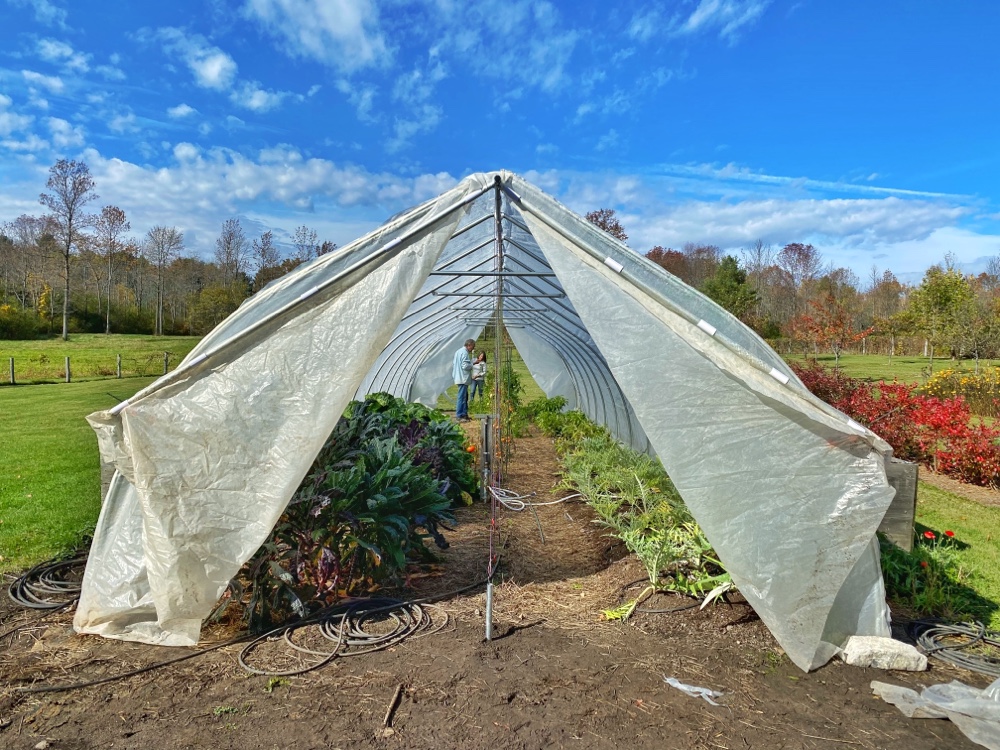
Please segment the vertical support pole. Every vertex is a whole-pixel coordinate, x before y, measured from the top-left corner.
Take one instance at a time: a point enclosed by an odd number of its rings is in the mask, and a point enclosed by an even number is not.
[[[71,380],[71,372],[70,357],[66,355],[65,360],[65,382],[70,384]]]
[[[120,379],[122,378],[122,358],[120,352],[118,355],[117,353],[116,370],[117,378]]]
[[[493,594],[493,585],[492,581],[487,582],[486,597],[486,611],[485,634],[485,639],[488,641],[492,640],[492,616]]]
[[[494,180],[495,196],[494,208],[495,248],[494,271],[496,272],[495,281],[494,326],[494,393],[493,402],[494,412],[486,423],[492,427],[491,438],[488,442],[490,450],[489,457],[490,465],[489,482],[491,489],[499,486],[498,473],[503,462],[497,459],[498,451],[502,449],[501,440],[496,439],[504,422],[502,414],[504,390],[502,386],[503,373],[500,364],[502,329],[503,279],[501,275],[503,268],[502,196],[500,175],[496,175]],[[490,539],[487,581],[485,639],[489,642],[492,638],[493,594],[493,581],[498,552],[496,545],[499,540],[499,531],[497,522],[498,502],[495,494],[490,492],[491,511],[490,516]]]
[[[10,356],[9,361],[9,368],[10,384],[15,386],[15,369],[14,358]]]
[[[163,373],[165,376],[168,372],[168,368],[169,354],[168,352],[164,352],[163,365]]]

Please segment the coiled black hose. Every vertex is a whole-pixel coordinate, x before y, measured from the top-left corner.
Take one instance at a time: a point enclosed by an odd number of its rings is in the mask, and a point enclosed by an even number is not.
[[[276,677],[299,675],[322,667],[335,658],[360,655],[387,648],[407,638],[417,638],[435,633],[447,626],[449,618],[446,612],[435,604],[379,598],[341,603],[325,609],[315,615],[289,625],[284,625],[260,636],[246,645],[239,656],[239,662],[244,669],[252,674]],[[282,642],[285,653],[296,661],[296,665],[288,669],[266,668],[252,664],[253,658],[266,644]],[[309,647],[301,642],[302,630],[311,629],[331,645],[322,649]],[[440,613],[435,620],[433,612]]]
[[[910,630],[919,646],[928,656],[971,671],[994,677],[1000,677],[1000,633],[987,630],[983,624],[978,622],[954,624],[923,620],[918,620],[910,624]]]
[[[14,602],[22,607],[41,610],[55,610],[64,608],[76,602],[81,592],[81,581],[68,578],[86,566],[87,556],[83,555],[75,558],[49,561],[38,564],[13,581],[8,588],[8,595]]]

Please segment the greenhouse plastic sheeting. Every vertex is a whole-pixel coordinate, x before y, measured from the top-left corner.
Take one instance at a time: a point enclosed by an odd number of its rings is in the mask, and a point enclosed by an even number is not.
[[[891,450],[881,439],[809,393],[782,359],[732,315],[515,175],[501,172],[502,190],[492,189],[494,175],[474,174],[440,197],[401,214],[341,251],[318,259],[264,288],[202,341],[180,366],[118,409],[92,416],[104,460],[114,462],[118,471],[102,511],[75,624],[80,631],[161,643],[193,643],[203,618],[233,575],[266,537],[350,398],[381,390],[430,405],[451,385],[451,357],[466,338],[475,338],[497,314],[496,293],[503,291],[502,319],[530,371],[548,396],[561,395],[630,446],[658,455],[740,589],[796,664],[808,670],[828,660],[850,634],[887,635],[888,618],[874,533],[893,496],[883,469]],[[502,234],[502,255],[497,254],[497,226]]]
[[[555,228],[525,210],[526,221],[609,364],[673,482],[739,588],[796,664],[806,670],[824,664],[840,647],[846,634],[890,635],[874,534],[894,494],[883,471],[887,445],[841,415],[817,408],[778,379],[745,361],[704,329],[667,308],[628,279],[644,269],[634,267],[628,256],[614,257],[626,270],[619,272],[579,248],[585,239],[572,237],[574,226]]]
[[[88,562],[74,625],[81,632],[173,645],[195,645],[202,622],[238,570],[267,537],[287,503],[447,241],[462,213],[458,210],[342,289],[335,284],[302,297],[303,284],[289,284],[262,298],[270,309],[260,315],[251,301],[235,314],[244,325],[229,324],[231,339],[216,336],[212,344],[239,343],[191,367],[114,414],[105,411],[89,418],[99,435],[103,459],[114,462],[118,472],[104,504],[94,539],[95,554]],[[254,325],[264,324],[277,313],[280,319],[265,334],[253,335]],[[336,281],[339,270],[331,263],[329,277]],[[314,271],[309,289],[321,282]],[[294,314],[280,315],[291,304]]]

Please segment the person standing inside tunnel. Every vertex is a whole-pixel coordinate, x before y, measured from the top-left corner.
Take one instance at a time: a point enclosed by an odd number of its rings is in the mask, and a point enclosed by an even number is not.
[[[486,353],[481,351],[473,363],[472,370],[472,379],[469,397],[470,401],[475,400],[477,391],[481,400],[484,390],[485,377],[487,368]]]
[[[455,416],[459,421],[469,421],[468,406],[468,391],[471,380],[473,363],[470,355],[476,345],[474,340],[468,338],[461,349],[457,350],[453,358],[453,379],[458,388],[458,392]]]

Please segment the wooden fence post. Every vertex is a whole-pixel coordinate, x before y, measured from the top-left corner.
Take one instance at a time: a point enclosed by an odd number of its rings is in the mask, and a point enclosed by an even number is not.
[[[65,356],[65,382],[70,384],[71,380],[70,356]]]
[[[122,359],[121,354],[117,354],[117,367],[116,365],[117,378],[120,379],[122,378]]]
[[[15,386],[15,370],[14,359],[12,356],[9,360],[9,364],[10,384]]]
[[[163,369],[163,374],[166,375],[168,371],[169,352],[164,352]]]

